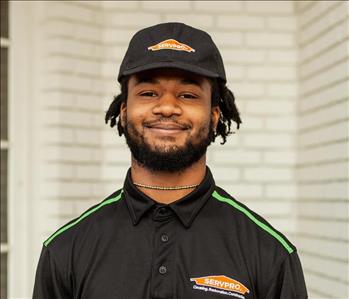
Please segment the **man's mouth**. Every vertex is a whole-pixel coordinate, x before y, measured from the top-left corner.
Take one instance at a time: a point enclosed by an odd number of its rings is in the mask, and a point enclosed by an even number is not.
[[[169,123],[159,122],[161,123],[157,123],[146,125],[145,127],[155,133],[168,135],[171,134],[177,134],[187,130],[189,128],[185,126],[175,123]]]

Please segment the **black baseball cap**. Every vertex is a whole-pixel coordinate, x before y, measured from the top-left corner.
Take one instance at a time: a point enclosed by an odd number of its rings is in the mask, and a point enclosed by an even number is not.
[[[143,71],[158,68],[175,68],[184,70],[208,77],[217,78],[226,83],[226,77],[222,58],[217,47],[209,34],[203,31],[179,22],[169,22],[160,24],[145,28],[135,33],[130,42],[127,51],[119,69],[118,80],[120,82],[122,77]]]

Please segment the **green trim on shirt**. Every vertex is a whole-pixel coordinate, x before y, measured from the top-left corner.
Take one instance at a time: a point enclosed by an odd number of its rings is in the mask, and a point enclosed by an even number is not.
[[[212,194],[213,197],[219,201],[224,202],[230,205],[244,214],[249,218],[256,224],[265,231],[271,235],[280,242],[287,251],[291,254],[294,250],[283,237],[270,227],[256,218],[252,213],[245,208],[234,201],[232,199],[221,196],[216,190]]]
[[[43,244],[47,247],[50,242],[65,231],[74,226],[90,215],[98,210],[104,206],[116,202],[120,199],[123,192],[123,190],[121,190],[121,192],[115,197],[106,200],[102,202],[90,210],[87,211],[74,221],[65,225],[49,237]]]

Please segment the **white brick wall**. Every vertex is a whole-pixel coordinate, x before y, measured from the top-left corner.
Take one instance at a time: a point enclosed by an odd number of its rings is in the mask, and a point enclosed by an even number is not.
[[[123,138],[119,138],[116,130],[104,125],[104,115],[114,95],[120,91],[116,79],[118,69],[130,39],[136,31],[146,26],[168,21],[181,21],[208,31],[220,49],[225,63],[229,86],[234,93],[243,122],[239,131],[233,122],[232,129],[237,133],[230,136],[224,146],[219,145],[220,139],[209,149],[208,162],[219,185],[267,219],[290,238],[300,250],[311,298],[332,296],[322,284],[331,284],[345,295],[346,284],[343,277],[346,245],[343,236],[345,232],[345,198],[348,190],[345,176],[348,142],[344,131],[348,129],[348,115],[345,111],[348,103],[348,72],[347,3],[338,1],[300,2],[296,5],[291,1],[51,1],[42,3],[40,48],[42,53],[40,71],[40,109],[38,113],[41,153],[39,162],[42,172],[38,188],[41,196],[38,200],[37,234],[44,239],[58,227],[121,187],[130,162],[130,154]],[[317,266],[323,258],[330,271],[325,275]],[[334,211],[328,217],[323,213],[331,207]]]
[[[348,141],[349,131],[349,107],[348,58],[349,54],[348,39],[348,21],[349,3],[345,1],[318,1],[307,7],[297,6],[298,24],[299,62],[299,88],[300,96],[298,102],[298,150],[297,179],[299,186],[298,195],[300,202],[298,208],[298,232],[297,237],[299,248],[311,298],[349,298],[349,273],[348,254],[349,250],[348,239],[349,232],[348,217],[348,184],[349,178],[348,169],[349,145]]]

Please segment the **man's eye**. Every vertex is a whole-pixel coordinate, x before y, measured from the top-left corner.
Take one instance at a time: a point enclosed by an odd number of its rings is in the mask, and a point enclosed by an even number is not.
[[[155,92],[147,91],[148,92],[144,92],[140,93],[140,96],[148,97],[152,97],[156,96],[156,93]]]
[[[194,99],[198,97],[192,94],[183,94],[179,96],[186,99]]]

